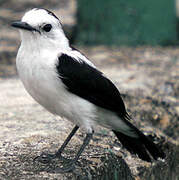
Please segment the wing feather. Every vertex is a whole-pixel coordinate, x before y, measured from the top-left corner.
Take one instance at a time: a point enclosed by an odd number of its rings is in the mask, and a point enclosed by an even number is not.
[[[85,99],[94,104],[97,106],[107,109],[116,113],[123,119],[127,119],[125,118],[129,116],[128,115],[126,111],[125,106],[118,90],[115,85],[98,70],[94,67],[90,66],[89,64],[82,60],[76,60],[72,57],[66,54],[61,54],[61,55],[58,59],[58,63],[56,66],[59,77],[65,85],[70,92],[77,95],[78,96]]]

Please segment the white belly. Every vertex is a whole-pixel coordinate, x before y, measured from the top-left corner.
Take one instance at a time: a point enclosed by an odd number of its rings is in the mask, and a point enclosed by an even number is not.
[[[65,87],[55,71],[55,67],[49,67],[43,66],[38,63],[32,60],[31,64],[25,62],[28,60],[17,60],[17,68],[20,78],[29,94],[40,104],[44,107],[50,112],[66,118],[76,124],[82,127],[89,132],[92,131],[95,122],[95,118],[96,110],[95,106],[89,102],[69,92]]]
[[[20,53],[19,52],[16,64],[17,64],[17,68],[20,78],[29,94],[40,104],[44,107],[50,112],[66,118],[79,126],[83,128],[88,132],[92,132],[93,129],[95,129],[96,123],[108,128],[120,130],[124,132],[128,131],[129,129],[124,122],[120,120],[118,116],[114,113],[101,108],[99,108],[86,100],[79,97],[69,92],[64,85],[56,72],[54,60],[50,61],[50,57],[42,58],[37,58],[32,54],[30,59],[25,59],[26,56]]]

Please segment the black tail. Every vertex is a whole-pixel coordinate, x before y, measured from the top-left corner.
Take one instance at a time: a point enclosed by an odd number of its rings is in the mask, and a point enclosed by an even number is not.
[[[165,155],[162,150],[158,148],[156,144],[155,144],[147,137],[140,131],[134,126],[129,122],[126,123],[135,131],[138,136],[138,138],[134,137],[128,136],[127,135],[115,130],[113,130],[114,133],[122,144],[127,150],[133,154],[137,154],[139,158],[146,161],[151,162],[151,157],[150,159],[149,153],[150,153],[152,157],[156,160],[159,158],[165,159]]]

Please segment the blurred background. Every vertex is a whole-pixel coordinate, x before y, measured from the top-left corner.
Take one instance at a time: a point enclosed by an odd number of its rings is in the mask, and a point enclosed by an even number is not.
[[[107,1],[99,0],[100,1],[93,0],[89,1],[83,0],[78,0],[77,21],[78,19],[77,34],[76,40],[80,43],[92,45],[96,44],[117,45],[135,46],[142,45],[175,45],[177,42],[177,37],[175,5],[174,1],[162,0],[158,0],[144,1],[140,0],[136,1],[114,0]]]
[[[32,0],[0,0],[0,65],[1,63],[0,72],[0,76],[5,75],[12,75],[16,74],[14,66],[11,66],[14,62],[17,49],[17,44],[19,44],[19,39],[17,31],[10,27],[10,23],[14,20],[20,19],[27,10],[36,7],[41,7],[46,8],[54,12],[59,17],[63,24],[67,35],[69,38],[71,43],[76,45],[85,47],[88,46],[94,47],[95,46],[118,47],[119,50],[122,47],[134,47],[132,48],[141,47],[169,47],[169,49],[175,49],[179,43],[179,0],[167,1],[169,0],[159,0],[157,1],[153,0],[145,2],[141,0],[136,1],[114,0],[107,1],[101,0],[95,1],[97,0],[49,0],[51,1],[39,0],[36,1]],[[176,55],[174,52],[174,60]],[[11,65],[6,67],[3,65]]]
[[[20,108],[24,112],[31,112],[30,105],[26,111],[23,101],[27,95],[21,92],[15,65],[15,59],[20,43],[20,39],[18,31],[10,26],[11,22],[20,19],[26,11],[32,8],[46,8],[55,13],[59,18],[64,26],[64,30],[74,47],[78,49],[83,53],[100,69],[112,79],[119,88],[126,103],[129,113],[133,114],[137,126],[143,128],[142,130],[154,133],[160,136],[162,131],[162,138],[157,138],[166,140],[168,145],[163,146],[166,151],[170,153],[172,159],[168,159],[168,166],[171,165],[170,171],[166,170],[166,178],[171,179],[175,179],[177,172],[176,167],[178,162],[175,157],[179,157],[178,148],[173,144],[177,144],[179,139],[178,133],[179,129],[178,118],[179,120],[179,0],[152,0],[148,1],[140,0],[62,0],[0,0],[0,99],[2,111],[0,109],[0,118],[3,117],[3,122],[0,121],[0,125],[6,129],[0,133],[0,139],[8,138],[2,133],[12,131],[8,125],[4,125],[4,119],[11,124],[13,119],[19,122],[16,118]],[[22,130],[15,131],[14,137],[24,133],[25,122],[23,120],[16,128],[23,125]],[[33,133],[42,133],[35,127],[27,124],[27,129],[30,126]],[[33,118],[33,111],[27,118],[35,119],[40,117],[38,112],[38,117]],[[49,125],[44,128],[44,132],[50,131]],[[17,102],[13,99],[15,95],[12,93],[16,93]],[[50,124],[51,117],[46,115],[49,119],[48,123]],[[7,111],[11,106],[11,114]],[[160,171],[156,169],[156,177]],[[56,125],[51,128],[55,131]],[[17,99],[22,93],[23,97]],[[148,124],[150,124],[150,128],[146,128]],[[19,108],[12,108],[16,106]]]

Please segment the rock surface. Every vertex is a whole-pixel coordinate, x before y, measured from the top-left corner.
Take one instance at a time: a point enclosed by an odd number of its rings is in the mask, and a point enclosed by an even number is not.
[[[97,67],[103,71],[106,75],[112,79],[119,89],[126,104],[128,111],[132,116],[134,120],[134,124],[150,137],[165,151],[166,155],[165,161],[155,161],[151,164],[147,163],[128,153],[121,145],[110,131],[100,127],[90,144],[83,154],[78,163],[75,170],[71,173],[62,174],[57,171],[62,162],[55,160],[48,165],[44,165],[33,161],[34,158],[42,152],[48,152],[53,153],[58,149],[73,126],[73,125],[66,120],[53,116],[36,103],[26,92],[16,74],[15,61],[15,56],[18,48],[19,40],[18,32],[11,28],[9,24],[12,20],[19,19],[27,8],[36,7],[44,7],[52,9],[61,17],[66,17],[63,21],[67,26],[71,26],[75,21],[73,17],[75,1],[52,1],[49,5],[46,0],[41,0],[37,2],[32,0],[24,1],[12,1],[10,3],[1,1],[0,12],[0,41],[0,115],[0,179],[87,179],[129,179],[141,180],[139,179],[176,180],[179,178],[179,150],[178,146],[179,138],[178,134],[179,130],[178,122],[179,112],[179,48],[144,47],[132,48],[121,47],[117,48],[97,47],[78,47],[82,52],[93,61]],[[85,133],[81,129],[65,149],[64,156],[69,157],[74,156],[83,140]]]

